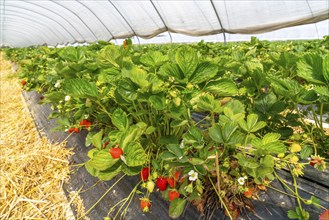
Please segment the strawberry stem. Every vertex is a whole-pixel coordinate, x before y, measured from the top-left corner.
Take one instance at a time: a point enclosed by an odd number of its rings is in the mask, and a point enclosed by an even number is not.
[[[234,220],[233,219],[231,215],[230,212],[227,207],[222,198],[221,197],[221,196],[217,190],[217,189],[210,176],[209,179],[215,191],[218,196],[218,197],[223,205],[230,219],[230,220]]]
[[[91,212],[96,205],[111,191],[113,187],[123,179],[126,175],[126,174],[122,175],[107,191],[91,206],[83,215],[78,218],[78,220],[82,219],[84,217],[90,212]]]

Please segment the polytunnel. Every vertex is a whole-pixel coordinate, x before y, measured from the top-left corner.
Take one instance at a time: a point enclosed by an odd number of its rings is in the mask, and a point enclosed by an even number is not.
[[[132,1],[117,1],[109,0],[87,1],[63,1],[59,0],[47,1],[1,0],[0,5],[1,15],[0,19],[1,45],[5,46],[20,47],[45,44],[53,46],[59,44],[93,42],[100,40],[108,41],[114,39],[121,39],[136,36],[137,43],[146,39],[150,39],[164,33],[169,36],[165,38],[160,36],[159,42],[179,42],[184,40],[181,34],[195,37],[213,35],[212,41],[234,41],[247,38],[242,35],[261,34],[273,31],[273,34],[265,34],[266,39],[284,39],[321,38],[328,33],[328,1],[318,0],[292,1],[242,1],[209,0],[195,1],[158,1],[154,0]],[[285,32],[276,31],[285,27]],[[190,40],[198,40],[198,38],[190,38]]]
[[[212,220],[259,219],[312,219],[329,220],[329,155],[329,0],[75,0],[0,0],[0,190],[0,219],[131,219],[135,220],[150,219]]]

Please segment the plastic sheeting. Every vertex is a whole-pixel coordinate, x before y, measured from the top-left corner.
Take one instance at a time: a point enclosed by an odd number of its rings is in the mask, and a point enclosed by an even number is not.
[[[319,28],[317,24],[307,25],[300,29],[286,29],[282,32],[274,31],[283,28],[325,21],[329,18],[329,0],[261,0],[257,1],[251,0],[183,0],[179,1],[149,0],[92,0],[0,0],[0,45],[19,47],[44,44],[51,45],[91,42],[102,40],[120,39],[135,36],[138,42],[157,36],[162,33],[170,38],[168,42],[176,42],[187,41],[178,34],[193,36],[200,36],[211,35],[212,41],[239,40],[239,36],[231,34],[259,34],[269,32],[280,35],[279,39],[290,38],[292,33],[307,29],[304,33],[313,33],[312,37],[302,35],[296,38],[300,39],[319,38],[328,34],[328,21]]]

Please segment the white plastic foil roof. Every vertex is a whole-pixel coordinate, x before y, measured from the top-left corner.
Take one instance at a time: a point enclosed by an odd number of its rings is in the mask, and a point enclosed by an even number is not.
[[[196,36],[213,35],[204,38],[216,41],[246,39],[242,36],[259,35],[263,37],[262,33],[270,32],[279,35],[273,39],[295,38],[299,39],[320,38],[328,34],[329,0],[187,0],[84,0],[0,0],[0,46],[6,46],[21,47],[46,44],[51,46],[90,42],[101,40],[121,39],[136,36],[137,41],[143,43],[147,39],[157,36],[167,36],[168,42],[180,42],[189,39],[200,39]],[[183,40],[180,34],[195,36]],[[300,31],[307,35],[296,34]],[[281,29],[285,31],[274,31]],[[286,27],[296,27],[291,29]]]

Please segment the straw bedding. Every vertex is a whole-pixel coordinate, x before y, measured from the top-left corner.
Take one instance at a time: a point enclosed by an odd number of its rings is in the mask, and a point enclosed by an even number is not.
[[[19,81],[16,77],[9,62],[4,61],[0,52],[0,157],[0,219],[74,219],[70,208],[70,204],[67,200],[62,189],[63,182],[68,179],[70,171],[68,159],[72,154],[71,151],[65,148],[65,143],[55,144],[50,144],[46,138],[40,138],[29,113],[22,99]]]

